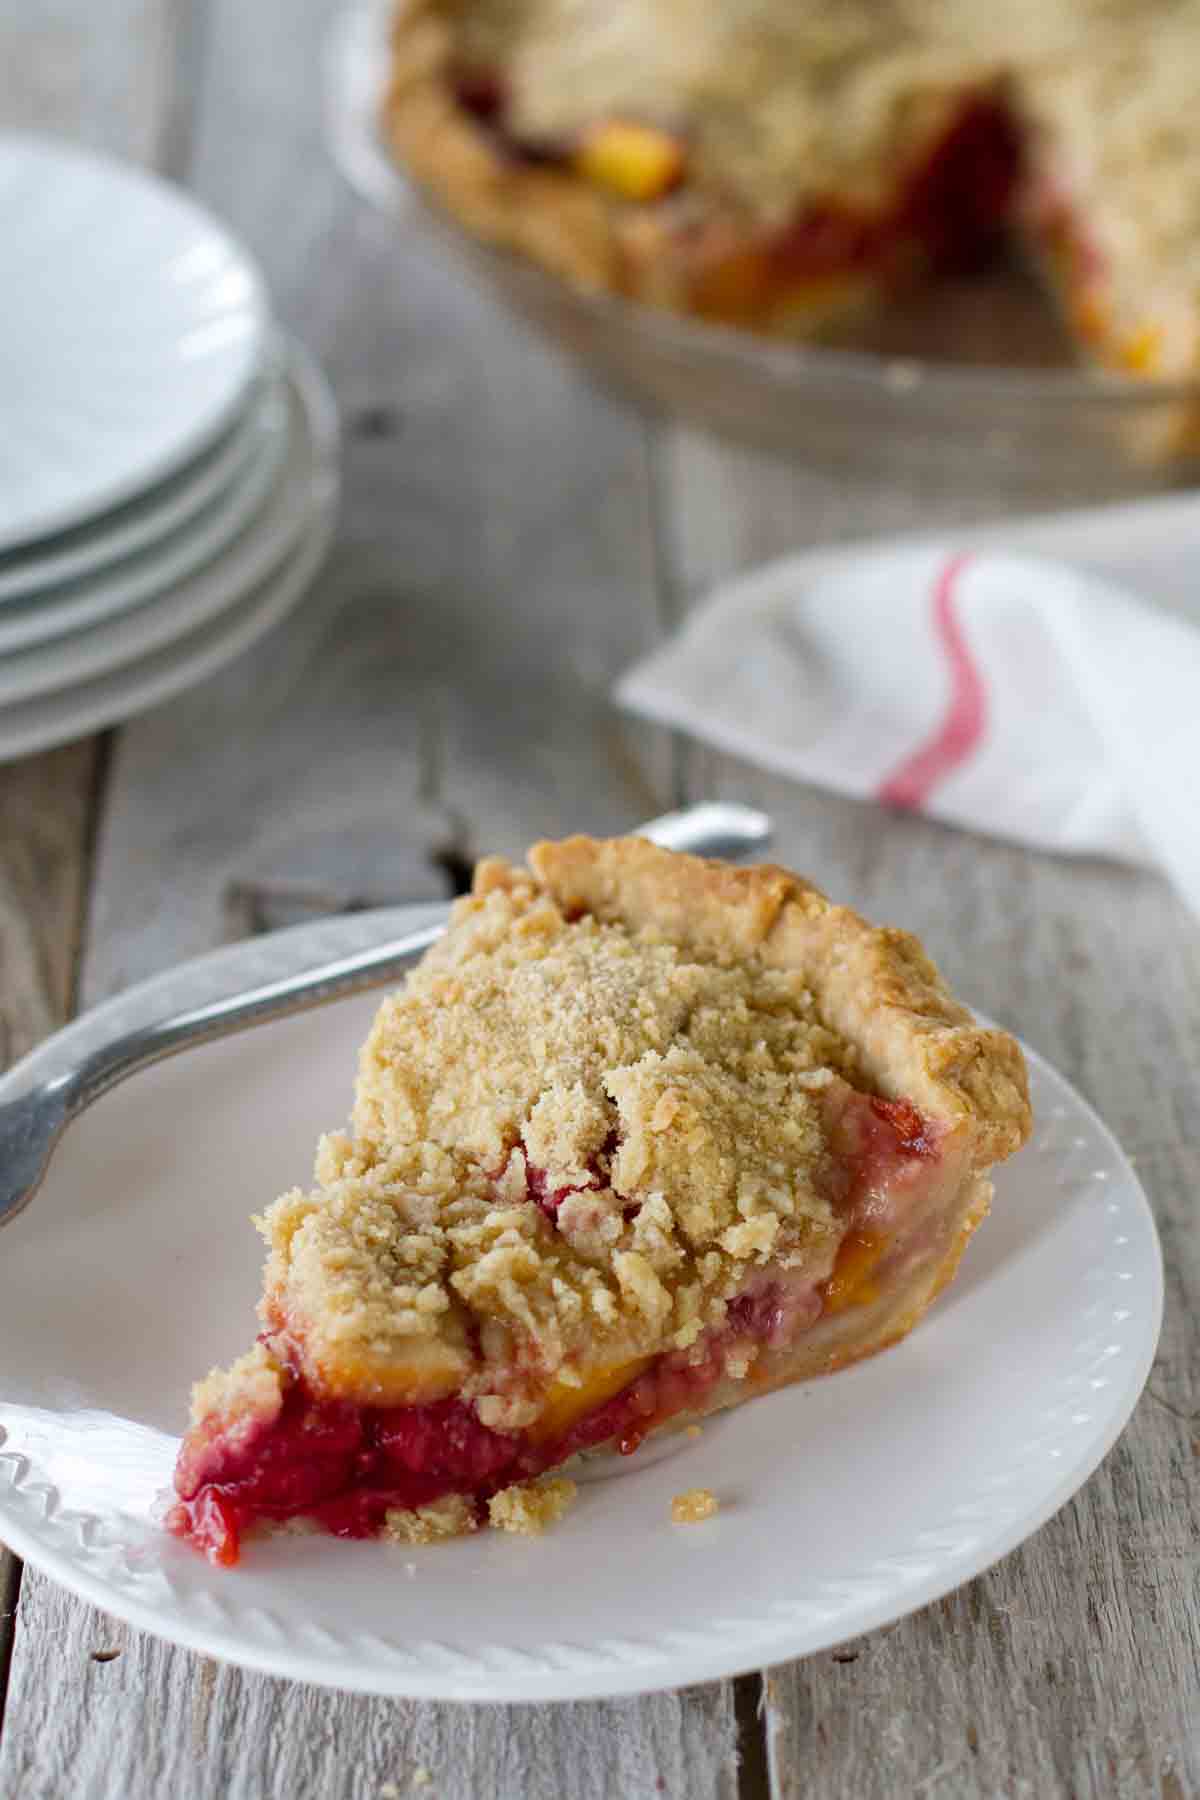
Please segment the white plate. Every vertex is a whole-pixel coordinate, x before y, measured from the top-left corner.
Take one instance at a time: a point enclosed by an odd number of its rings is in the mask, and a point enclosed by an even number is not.
[[[102,669],[105,653],[115,655],[122,640],[136,641],[151,612],[150,601],[162,603],[154,624],[163,630],[169,608],[179,636],[190,595],[223,579],[227,558],[219,558],[241,534],[256,539],[286,477],[284,466],[289,449],[295,462],[303,446],[293,442],[296,403],[282,380],[271,387],[255,453],[226,490],[169,537],[99,572],[48,590],[27,604],[0,607],[0,705],[30,697]],[[144,608],[120,630],[102,631],[91,628],[140,607]],[[71,646],[54,641],[73,635]]]
[[[101,621],[33,648],[0,657],[0,726],[7,722],[11,709],[44,694],[75,686],[152,653],[204,624],[265,579],[293,546],[310,517],[315,489],[325,481],[324,464],[336,435],[333,406],[324,379],[308,358],[292,352],[280,426],[266,442],[263,458],[213,520],[205,518],[174,539],[137,559],[127,575],[122,568],[75,592],[61,604],[71,619],[67,631],[92,619]],[[4,645],[7,621],[0,615],[0,648]],[[44,598],[38,612],[54,604]]]
[[[116,1090],[68,1131],[40,1196],[3,1234],[0,1295],[0,1533],[17,1552],[95,1604],[164,1638],[273,1674],[367,1692],[477,1701],[573,1699],[687,1684],[809,1653],[891,1620],[951,1590],[1015,1546],[1071,1497],[1119,1434],[1145,1381],[1158,1336],[1162,1295],[1160,1251],[1143,1191],[1111,1135],[1058,1074],[1032,1058],[1037,1127],[1032,1145],[1001,1172],[993,1217],[973,1242],[958,1281],[904,1344],[846,1372],[756,1401],[587,1482],[566,1520],[539,1541],[489,1533],[443,1545],[406,1548],[304,1536],[251,1543],[239,1570],[219,1571],[155,1527],[150,1508],[169,1479],[189,1381],[249,1343],[262,1253],[246,1215],[289,1184],[306,1180],[316,1133],[345,1120],[358,1044],[377,1003],[370,994],[189,1053]],[[134,990],[52,1040],[0,1085],[3,1101],[114,1030],[373,942],[438,915],[426,906],[326,922],[224,950]],[[671,1495],[694,1484],[713,1488],[722,1513],[705,1525],[678,1529],[667,1521]]]
[[[4,432],[0,442],[0,549],[30,542],[79,524],[162,480],[210,445],[230,424],[263,358],[268,314],[262,282],[254,265],[223,228],[189,198],[140,170],[49,140],[16,134],[0,138],[0,235],[4,244],[4,280],[0,287],[0,391],[4,396]]]
[[[336,485],[331,471],[328,493],[315,508],[302,538],[280,568],[259,588],[226,609],[215,621],[160,651],[105,677],[5,713],[0,719],[0,764],[84,736],[148,710],[203,681],[246,652],[299,604],[324,560],[332,538],[336,509]]]
[[[257,383],[247,403],[219,442],[178,474],[134,500],[105,514],[97,521],[57,535],[32,550],[17,550],[0,555],[0,602],[22,603],[54,586],[94,574],[175,532],[229,489],[261,447],[264,436],[274,428],[278,408],[276,372]]]
[[[144,712],[210,677],[245,652],[293,610],[306,593],[329,548],[336,519],[337,477],[332,464],[300,541],[275,573],[250,594],[241,596],[214,621],[163,649],[111,674],[0,714],[0,763],[67,742]]]

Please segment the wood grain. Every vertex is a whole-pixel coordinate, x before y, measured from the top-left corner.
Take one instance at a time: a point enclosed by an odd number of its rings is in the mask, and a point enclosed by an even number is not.
[[[1200,1154],[1195,1070],[1200,1066],[1200,932],[1161,880],[1100,862],[1047,857],[784,782],[693,745],[683,755],[687,792],[737,797],[765,807],[778,820],[778,855],[870,914],[918,931],[963,996],[1029,1040],[1083,1090],[1133,1154],[1162,1230],[1169,1282],[1164,1334],[1150,1387],[1123,1439],[1074,1502],[1016,1553],[967,1589],[879,1634],[768,1674],[766,1710],[773,1790],[781,1799],[918,1794],[979,1800],[987,1796],[1181,1796],[1200,1792],[1200,1614],[1196,1587],[1200,1418],[1195,1201]],[[662,459],[663,536],[675,605],[683,608],[732,570],[819,541],[851,539],[912,525],[904,478],[847,487],[673,432]],[[922,524],[986,517],[987,508],[966,477],[960,489],[921,497]]]
[[[112,759],[81,978],[90,1000],[231,936],[342,907],[446,892],[480,848],[516,850],[545,830],[625,826],[684,791],[755,799],[779,820],[779,854],[871,912],[919,931],[965,995],[1028,1038],[1081,1086],[1134,1152],[1162,1227],[1170,1287],[1163,1343],[1148,1393],[1118,1448],[1076,1500],[1024,1547],[958,1595],[835,1653],[769,1672],[769,1773],[757,1737],[757,1678],[636,1701],[551,1708],[463,1708],[367,1701],[246,1675],[127,1630],[29,1571],[23,1584],[0,1753],[0,1795],[211,1799],[317,1795],[670,1796],[749,1800],[775,1795],[1156,1796],[1200,1794],[1200,1706],[1196,1574],[1200,1263],[1193,1217],[1199,1171],[1200,935],[1161,882],[1125,870],[1042,857],[786,784],[616,716],[606,700],[611,677],[722,574],[805,544],[996,515],[1001,503],[966,467],[836,475],[788,466],[675,429],[654,436],[535,343],[409,234],[364,212],[339,184],[320,143],[319,45],[333,0],[178,0],[0,0],[0,115],[148,159],[193,182],[261,256],[284,320],[321,353],[347,424],[347,505],[335,558],[300,613],[237,667],[121,733]],[[86,744],[0,772],[0,1028],[13,1055],[54,1026],[70,1007],[99,766]],[[0,1670],[13,1582],[0,1562]]]
[[[70,1016],[89,858],[89,826],[96,756],[94,746],[83,743],[0,768],[0,1069],[14,1062]],[[0,1544],[0,1723],[2,1727],[21,1570],[16,1559]]]
[[[656,1699],[532,1708],[429,1705],[362,1699],[256,1676],[186,1653],[115,1623],[29,1573],[32,1601],[25,1600],[0,1772],[0,1793],[38,1798],[171,1795],[173,1800],[225,1800],[226,1796],[368,1800],[415,1795],[421,1800],[559,1800],[567,1794],[582,1800],[657,1800],[662,1794],[737,1800],[732,1708],[728,1685],[689,1690]]]

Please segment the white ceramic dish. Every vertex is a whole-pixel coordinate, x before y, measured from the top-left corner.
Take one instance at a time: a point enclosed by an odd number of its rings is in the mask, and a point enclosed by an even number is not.
[[[214,520],[199,521],[182,539],[146,553],[128,577],[116,572],[64,603],[79,629],[38,646],[0,658],[0,726],[7,721],[9,710],[42,695],[73,687],[140,659],[196,630],[266,579],[296,543],[311,517],[315,497],[325,481],[324,461],[336,436],[332,401],[322,375],[298,349],[291,355],[279,428],[266,443],[264,457]],[[4,643],[6,621],[0,616],[0,648]]]
[[[256,384],[247,404],[217,443],[176,475],[136,499],[101,516],[100,520],[57,535],[29,551],[16,550],[0,555],[0,602],[21,604],[58,585],[92,576],[176,532],[204,509],[224,495],[261,450],[264,437],[277,427],[278,376],[276,370]]]
[[[228,489],[172,535],[108,568],[44,592],[26,605],[9,604],[0,610],[0,705],[63,685],[63,670],[81,669],[107,649],[111,655],[124,638],[136,640],[154,610],[157,627],[164,629],[168,610],[178,633],[197,588],[225,579],[226,566],[235,550],[259,537],[287,479],[284,460],[300,461],[304,447],[293,439],[295,405],[288,384],[280,380],[272,390],[255,454]],[[131,615],[121,628],[95,629],[121,615]]]
[[[47,139],[13,134],[0,138],[0,232],[3,236],[5,278],[0,287],[0,390],[4,395],[4,433],[0,445],[0,549],[27,544],[90,519],[169,476],[213,443],[233,420],[264,357],[269,323],[264,288],[255,266],[222,227],[189,198],[141,170]]]
[[[157,706],[214,674],[243,654],[292,611],[304,597],[330,546],[336,514],[337,475],[332,467],[327,472],[327,482],[301,538],[282,565],[258,588],[234,601],[215,620],[162,649],[108,675],[0,713],[0,763],[82,737]]]
[[[818,1650],[902,1615],[964,1582],[1016,1545],[1072,1496],[1119,1434],[1145,1381],[1158,1336],[1162,1292],[1159,1247],[1143,1191],[1111,1135],[1058,1074],[1032,1058],[1038,1125],[1032,1145],[1000,1174],[994,1216],[972,1244],[962,1275],[920,1328],[898,1348],[836,1376],[764,1398],[707,1424],[701,1437],[593,1470],[567,1519],[539,1541],[492,1534],[416,1549],[288,1537],[251,1543],[238,1571],[219,1571],[156,1527],[151,1509],[169,1477],[191,1378],[244,1349],[252,1329],[261,1251],[246,1215],[283,1187],[306,1179],[316,1133],[345,1120],[356,1050],[377,1002],[370,994],[189,1053],[114,1091],[68,1132],[38,1200],[4,1232],[0,1282],[0,1536],[37,1566],[107,1611],[191,1648],[278,1675],[366,1692],[478,1701],[565,1699],[640,1691],[711,1679]],[[1,1101],[113,1030],[374,942],[437,916],[428,906],[329,921],[226,949],[136,989],[68,1029],[0,1083]],[[670,1496],[688,1485],[709,1485],[724,1503],[714,1521],[686,1529],[668,1523]]]

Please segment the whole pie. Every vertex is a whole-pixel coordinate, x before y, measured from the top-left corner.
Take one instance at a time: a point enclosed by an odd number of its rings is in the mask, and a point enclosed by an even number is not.
[[[361,1057],[351,1132],[321,1141],[314,1191],[285,1193],[257,1223],[269,1246],[256,1347],[196,1386],[168,1524],[219,1563],[233,1563],[249,1527],[302,1520],[346,1537],[384,1535],[410,1542],[493,1525],[535,1531],[567,1505],[572,1485],[556,1472],[585,1450],[632,1452],[649,1436],[853,1361],[904,1337],[950,1277],[989,1204],[989,1168],[1021,1146],[1031,1125],[1025,1068],[1016,1042],[973,1021],[910,935],[874,927],[779,867],[740,869],[659,849],[642,839],[575,839],[534,846],[526,870],[487,860],[442,938],[379,1011]]]
[[[525,254],[580,287],[609,290],[673,311],[796,337],[826,332],[932,274],[970,264],[1006,230],[1045,276],[1082,348],[1101,363],[1135,375],[1176,376],[1200,370],[1200,0],[714,0],[402,0],[396,16],[384,133],[407,166],[472,233]]]

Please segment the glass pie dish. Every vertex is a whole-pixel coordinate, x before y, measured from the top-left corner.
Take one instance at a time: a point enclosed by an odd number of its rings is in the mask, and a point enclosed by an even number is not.
[[[1151,381],[1095,371],[1080,364],[1049,302],[1030,274],[1011,261],[932,287],[862,327],[856,340],[836,347],[790,342],[660,311],[609,293],[579,290],[519,256],[475,238],[421,193],[384,143],[378,124],[388,77],[391,0],[360,0],[337,19],[327,47],[327,124],[334,155],[354,189],[390,214],[448,247],[468,273],[522,317],[611,383],[653,410],[803,461],[859,469],[904,467],[928,479],[969,469],[972,488],[988,486],[1028,500],[1093,500],[1185,484],[1200,471],[1200,380]]]

